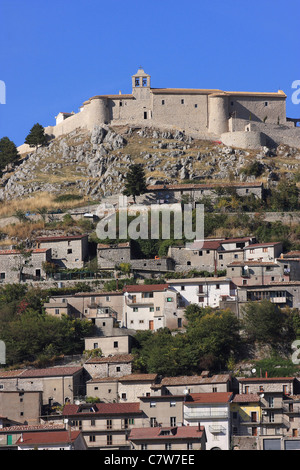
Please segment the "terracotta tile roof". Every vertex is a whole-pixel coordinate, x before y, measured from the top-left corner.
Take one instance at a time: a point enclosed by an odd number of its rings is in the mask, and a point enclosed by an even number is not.
[[[168,377],[164,377],[161,381],[161,386],[171,386],[182,385],[203,384],[207,384],[226,383],[231,380],[230,375],[228,374],[216,374],[211,377],[195,376],[190,376]]]
[[[232,401],[234,403],[243,403],[259,402],[260,400],[260,396],[257,394],[238,394],[236,395],[235,395]]]
[[[295,379],[295,377],[247,377],[245,378],[240,378],[238,379],[240,383],[247,382],[271,382],[293,382]]]
[[[146,284],[144,285],[128,285],[123,288],[123,292],[146,292],[163,291],[169,288],[169,284],[154,284],[148,285],[150,284]]]
[[[280,245],[283,244],[280,242],[267,242],[263,243],[257,243],[249,245],[243,248],[246,250],[246,249],[250,249],[264,247]]]
[[[167,441],[173,440],[192,439],[197,440],[202,438],[205,432],[205,427],[196,425],[194,426],[164,427],[134,428],[130,430],[129,440],[135,441],[140,440],[138,441],[151,440],[162,440],[160,441],[169,440]]]
[[[157,374],[130,374],[125,376],[119,377],[119,381],[122,382],[132,382],[145,381],[154,382],[157,378]]]
[[[151,88],[151,92],[154,94],[209,94],[207,95],[218,92],[222,92],[222,90],[216,89],[196,89],[176,88]]]
[[[271,266],[278,266],[277,262],[271,261],[267,262],[269,261],[249,260],[242,260],[238,261],[235,261],[228,264],[226,265],[229,266]]]
[[[233,393],[231,392],[213,392],[211,393],[193,393],[188,395],[186,402],[186,404],[197,403],[201,404],[201,403],[205,404],[214,403],[228,403],[231,399],[233,397]]]
[[[167,190],[187,190],[194,189],[192,190],[203,189],[214,189],[220,187],[238,188],[249,187],[262,187],[264,183],[256,182],[248,183],[233,183],[211,184],[194,184],[190,183],[184,184],[172,184],[152,185],[148,185],[147,188],[148,191]]]
[[[72,431],[70,432],[63,430],[59,431],[55,431],[47,432],[48,431],[40,432],[26,432],[17,440],[16,444],[19,446],[32,446],[40,444],[54,445],[61,444],[69,444],[71,436],[71,442],[75,441],[81,433],[81,431]]]
[[[11,254],[13,255],[20,254],[20,251],[18,250],[0,250],[0,255],[4,255]],[[27,251],[33,253],[31,254],[45,253],[49,250],[47,249],[33,249],[31,250],[29,249],[25,251]]]
[[[51,424],[53,425],[47,424],[42,424],[38,425],[17,425],[6,427],[0,428],[0,434],[9,432],[10,433],[17,432],[15,433],[31,431],[32,432],[46,430],[50,431],[53,430],[55,431],[60,430],[65,430],[65,426],[62,424]]]
[[[105,357],[97,357],[91,358],[86,361],[86,364],[97,363],[125,363],[133,361],[133,355],[129,354],[119,354],[121,355],[116,355]]]
[[[75,416],[73,415],[81,416],[88,415],[86,416],[94,415],[92,416],[111,415],[136,414],[142,414],[142,411],[140,409],[140,404],[137,402],[131,402],[127,403],[98,403],[91,406],[90,408],[79,405],[65,405],[63,411],[63,416]]]
[[[57,241],[61,241],[76,240],[84,238],[88,236],[85,234],[80,234],[76,235],[70,235],[62,236],[64,235],[58,236],[53,236],[37,237],[35,240],[40,243],[45,242]]]
[[[12,371],[6,371],[0,372],[0,378],[11,378],[15,377],[24,378],[30,377],[34,378],[34,377],[69,376],[75,374],[84,369],[81,367],[69,367],[67,366],[63,367],[53,367],[41,369],[24,369]]]

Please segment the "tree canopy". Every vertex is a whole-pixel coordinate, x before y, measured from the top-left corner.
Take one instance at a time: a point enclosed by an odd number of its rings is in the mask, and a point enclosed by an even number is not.
[[[37,148],[38,146],[42,146],[46,144],[47,140],[44,130],[44,127],[38,123],[36,123],[31,129],[25,140],[25,143],[29,145],[30,147],[34,147]]]
[[[11,141],[8,137],[4,137],[0,139],[0,172],[9,164],[14,164],[19,158],[19,153],[16,146],[13,141]]]

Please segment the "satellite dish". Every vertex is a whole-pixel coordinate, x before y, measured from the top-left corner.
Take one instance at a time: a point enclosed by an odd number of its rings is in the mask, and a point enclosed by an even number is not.
[[[256,373],[256,369],[254,367],[252,370],[253,375],[254,374]]]
[[[248,265],[245,265],[244,268],[246,270],[250,269],[249,268]]]
[[[264,393],[263,392],[260,396],[262,399],[264,397]]]
[[[65,419],[64,420],[64,424],[68,424],[69,420],[67,418]]]
[[[189,393],[187,389],[185,389],[184,392],[185,395],[188,395]]]

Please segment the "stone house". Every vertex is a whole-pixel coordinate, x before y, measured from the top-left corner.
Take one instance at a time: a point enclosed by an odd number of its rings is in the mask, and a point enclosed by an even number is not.
[[[110,291],[108,292],[98,292],[78,293],[70,295],[59,295],[51,296],[48,303],[44,305],[47,313],[51,314],[56,309],[62,309],[60,313],[65,313],[65,309],[67,308],[69,314],[77,318],[84,318],[89,319],[95,323],[96,323],[97,319],[106,316],[110,316],[116,319],[116,321],[121,322],[123,311],[123,292]]]
[[[39,419],[41,415],[42,405],[42,391],[25,391],[21,390],[9,391],[4,391],[0,388],[0,416],[3,416],[5,414],[12,420],[20,423],[24,423],[31,425],[39,424]]]
[[[196,304],[202,307],[206,307],[209,306],[217,309],[220,305],[221,300],[228,299],[234,300],[236,293],[235,286],[229,277],[212,277],[202,278],[198,278],[169,279],[168,282],[169,288],[178,294],[178,298],[179,306],[184,309],[191,304]]]
[[[88,359],[85,363],[84,367],[88,374],[90,378],[99,377],[97,378],[112,377],[120,377],[126,375],[132,374],[132,368],[133,356],[130,354],[118,354],[106,357],[96,357]]]
[[[61,236],[37,237],[35,240],[38,248],[47,249],[51,249],[51,261],[58,265],[61,268],[71,269],[74,268],[81,268],[84,266],[84,262],[88,260],[88,235],[70,235],[68,236]]]
[[[44,270],[44,263],[51,260],[51,249],[47,248],[39,248],[23,252],[15,249],[9,250],[0,250],[0,282],[5,283],[16,283],[21,281],[25,281],[29,279],[33,280],[41,280],[45,278],[46,274]]]
[[[105,336],[85,337],[85,350],[91,350],[100,348],[102,352],[103,356],[107,357],[111,355],[129,354],[131,350],[132,337],[129,335],[115,335],[111,336]]]
[[[37,424],[33,425],[25,424],[18,424],[11,421],[5,423],[5,426],[0,426],[0,442],[1,450],[18,450],[16,443],[26,432],[37,432],[65,430],[65,426],[62,424]]]
[[[59,366],[40,369],[22,369],[11,371],[1,371],[0,376],[0,389],[5,392],[10,391],[19,391],[30,392],[37,391],[42,393],[42,405],[51,407],[55,405],[61,405],[67,402],[73,402],[74,397],[85,395],[85,382],[84,371],[83,367]]]
[[[131,242],[125,242],[127,243],[111,244],[97,244],[97,252],[98,266],[103,269],[113,270],[120,266],[123,263],[128,264],[131,270],[143,277],[160,277],[162,273],[173,270],[174,266],[173,260],[168,257],[149,259],[139,259],[134,255]]]
[[[189,183],[185,184],[166,184],[148,185],[147,188],[148,195],[161,203],[168,203],[170,204],[179,203],[185,200],[194,205],[205,197],[210,197],[213,201],[217,196],[217,191],[221,186],[221,185],[216,183],[214,184]],[[263,199],[264,189],[263,183],[257,182],[251,182],[247,183],[233,183],[227,184],[222,182],[222,188],[226,188],[231,190],[235,190],[237,195],[243,197],[252,195],[258,199]]]
[[[236,260],[244,260],[244,248],[252,243],[253,239],[252,237],[240,237],[242,238],[222,239],[207,239],[202,241],[195,240],[195,241],[184,246],[170,246],[168,252],[168,256],[174,260],[175,264],[175,271],[188,271],[192,269],[195,269],[199,271],[205,271],[217,274],[217,271],[222,271],[226,269],[227,264]]]
[[[184,324],[184,312],[179,310],[178,311],[177,294],[174,290],[171,290],[168,284],[158,284],[146,285],[129,285],[123,288],[124,296],[123,325],[128,328],[132,328],[136,330],[151,330],[156,331],[157,329],[166,327],[172,329],[183,328]]]
[[[87,382],[87,395],[100,399],[105,402],[139,402],[140,397],[151,395],[151,388],[157,379],[157,374],[130,374],[128,375],[119,377],[95,378]]]
[[[227,275],[236,286],[254,286],[252,285],[261,286],[268,285],[272,282],[285,282],[290,280],[290,271],[283,266],[288,264],[288,262],[282,263],[275,261],[235,261],[227,265]]]
[[[300,281],[288,281],[284,282],[272,282],[266,285],[241,286],[237,291],[238,303],[241,307],[249,301],[253,302],[256,301],[268,300],[273,303],[281,307],[300,308]]]
[[[190,426],[186,427],[182,426],[154,427],[136,429],[132,429],[128,438],[131,443],[133,450],[160,452],[169,451],[188,451],[193,450],[197,451],[206,450],[206,432],[204,426]],[[151,461],[151,456],[148,460]],[[153,463],[155,460],[153,457]]]
[[[68,419],[72,429],[76,429],[81,431],[87,445],[90,450],[130,450],[130,445],[128,438],[131,429],[142,426],[143,413],[138,402],[133,403],[127,402],[125,403],[98,403],[91,405],[86,404],[74,405],[65,405],[61,418]]]
[[[162,396],[176,396],[195,393],[206,393],[227,392],[235,390],[237,387],[230,374],[217,374],[210,376],[207,371],[203,371],[200,375],[187,376],[169,377],[165,377],[158,383],[152,385],[152,394],[155,396],[161,395]]]
[[[214,393],[195,393],[187,395],[184,402],[183,411],[184,425],[186,426],[195,427],[199,423],[205,427],[207,440],[207,450],[230,450],[231,443],[230,440],[231,436],[230,405],[233,396],[232,392],[216,392]]]

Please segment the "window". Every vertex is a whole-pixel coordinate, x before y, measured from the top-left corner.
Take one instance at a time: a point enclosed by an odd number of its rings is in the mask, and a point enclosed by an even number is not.
[[[106,296],[106,301],[110,301],[110,296]]]
[[[96,419],[91,419],[91,426],[95,426],[96,421],[94,420]]]
[[[203,303],[204,301],[204,297],[198,297],[198,301],[199,303]]]
[[[193,444],[191,443],[187,443],[187,450],[192,450],[193,448]]]
[[[151,417],[150,420],[150,427],[155,427],[157,425],[157,421],[155,417]]]
[[[144,88],[145,87],[147,86],[147,78],[144,77],[142,80],[142,84]]]
[[[181,104],[184,104],[184,99],[181,99]]]
[[[138,312],[138,307],[133,307],[133,312]]]
[[[156,311],[160,311],[160,307],[156,307]]]
[[[150,307],[149,310],[150,312],[154,312],[154,307]]]
[[[196,108],[199,106],[196,104],[193,106]]]
[[[55,314],[58,315],[59,315],[60,312],[58,308],[55,309]]]
[[[156,402],[150,402],[150,408],[152,408],[156,407]]]
[[[266,108],[268,106],[268,102],[266,102],[264,104]]]
[[[114,341],[114,348],[118,348],[118,341]]]
[[[141,444],[141,450],[147,450],[147,444]]]
[[[89,438],[89,442],[95,442],[95,435],[90,435]]]
[[[121,398],[122,396],[122,399],[126,400],[127,396],[126,393],[122,393]]]
[[[108,435],[107,436],[107,445],[112,445],[112,435],[110,434]]]
[[[165,300],[168,302],[172,302],[173,300],[173,298],[171,297],[169,297]]]
[[[176,426],[176,417],[170,417],[170,426],[172,427]]]
[[[165,100],[162,100],[162,103],[160,104],[164,105],[165,104]]]
[[[147,111],[145,111],[144,114],[144,119],[147,119]]]
[[[68,249],[67,252],[67,254],[72,254],[72,249]]]
[[[116,372],[120,372],[121,370],[120,366],[117,366],[116,368]]]
[[[172,444],[170,443],[166,443],[165,446],[165,450],[171,450],[172,448]]]
[[[108,429],[112,429],[112,420],[110,419],[109,418],[106,422],[106,428]]]
[[[223,260],[223,255],[221,253],[219,256],[219,260]]]
[[[220,289],[220,284],[216,284],[216,289]]]
[[[181,286],[181,291],[184,291],[185,290],[185,286]]]
[[[121,107],[123,106],[123,102],[121,100],[119,103],[120,108]]]
[[[139,78],[135,78],[135,86],[138,87],[140,86],[140,79]]]
[[[153,298],[154,296],[153,292],[146,292],[142,293],[142,298]]]
[[[175,401],[171,401],[170,403],[170,407],[175,407],[176,406],[176,402]]]
[[[93,345],[93,349],[98,349],[98,343],[94,343]]]
[[[203,253],[200,249],[199,254],[200,257],[201,255],[202,257]]]
[[[2,272],[1,274],[0,272],[0,279],[5,279],[6,274],[4,273],[6,272]]]
[[[217,391],[217,387],[213,387],[212,389],[213,393],[216,393]]]

